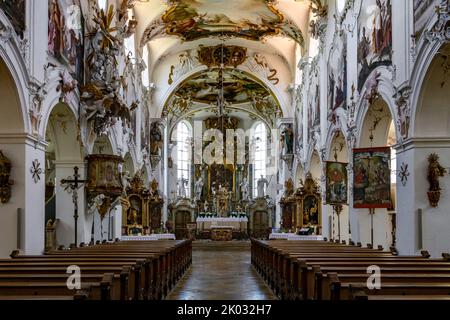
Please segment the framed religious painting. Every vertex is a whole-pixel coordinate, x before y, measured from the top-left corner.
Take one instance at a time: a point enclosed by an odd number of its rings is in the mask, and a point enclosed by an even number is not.
[[[347,168],[348,164],[339,162],[326,162],[326,203],[329,205],[344,205],[348,204],[348,179]]]
[[[365,0],[362,5],[358,21],[358,48],[357,52],[358,72],[358,91],[361,92],[368,77],[375,69],[381,66],[390,66],[392,63],[392,21],[391,6],[392,0]]]
[[[0,8],[5,14],[11,22],[16,33],[22,38],[25,28],[26,6],[26,0],[13,0],[15,1],[7,0],[0,0]]]
[[[391,151],[390,147],[381,147],[377,148],[353,149],[354,160],[353,165],[353,204],[354,208],[391,208],[391,187],[390,178],[391,174],[390,167],[390,163]]]
[[[84,19],[82,14],[80,0],[49,0],[48,35],[48,53],[61,63],[69,68],[71,74],[78,82],[81,86],[83,80],[84,46]]]

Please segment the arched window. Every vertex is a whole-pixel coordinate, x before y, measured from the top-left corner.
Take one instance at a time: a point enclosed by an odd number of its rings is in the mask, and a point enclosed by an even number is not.
[[[146,44],[143,48],[142,59],[146,66],[147,66],[142,72],[142,83],[144,87],[148,88],[150,84],[149,77],[148,62],[149,64],[149,54],[148,47]]]
[[[99,0],[97,1],[98,5],[99,8],[104,10],[105,11],[107,10],[108,4],[108,0]]]
[[[266,177],[267,155],[267,133],[266,126],[261,122],[256,125],[254,129],[253,135],[254,143],[254,154],[253,175],[254,179],[253,184],[254,188],[253,189],[253,194],[255,198],[257,195],[257,183],[261,176]]]
[[[131,59],[135,59],[136,54],[135,45],[135,34],[133,34],[126,38],[124,40],[124,44],[126,57],[127,56],[130,54]],[[133,19],[134,16],[133,9],[128,9],[128,17],[129,21]]]
[[[185,122],[181,122],[177,125],[176,132],[177,161],[177,179],[179,183],[183,179],[187,179],[186,193],[189,197],[191,193],[190,190],[190,171],[191,161],[190,157],[191,153],[190,151],[191,145],[192,131]]]

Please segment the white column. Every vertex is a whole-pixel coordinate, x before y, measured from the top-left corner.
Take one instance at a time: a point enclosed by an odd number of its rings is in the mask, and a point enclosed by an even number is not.
[[[44,247],[45,207],[45,143],[37,140],[30,136],[22,134],[15,135],[6,135],[0,136],[0,148],[6,157],[10,159],[12,166],[11,177],[9,178],[15,182],[12,188],[12,194],[8,203],[4,204],[0,204],[0,223],[2,226],[2,233],[0,236],[0,257],[8,257],[12,250],[19,249],[26,254],[42,254]],[[35,182],[31,173],[32,161],[38,161],[42,170],[39,176],[41,178]],[[19,219],[18,211],[22,212]]]
[[[57,241],[59,245],[69,246],[70,244],[74,243],[74,206],[72,196],[69,192],[65,191],[61,184],[61,180],[66,179],[73,179],[74,169],[76,165],[79,169],[80,179],[85,179],[85,164],[81,161],[55,161],[55,168],[56,184],[55,188],[56,200],[56,218],[59,219],[57,230]],[[92,217],[88,217],[86,214],[85,205],[85,196],[84,187],[81,187],[78,191],[78,233],[77,231],[78,244],[82,242],[89,243],[91,237]]]
[[[167,122],[164,129],[164,157],[163,162],[164,160],[163,171],[163,197],[164,201],[163,208],[163,219],[164,223],[167,221],[168,217],[168,207],[170,198],[169,189],[169,183],[168,160],[169,156],[171,156],[169,153],[169,146],[168,148],[169,140],[169,134],[168,132],[169,130]]]

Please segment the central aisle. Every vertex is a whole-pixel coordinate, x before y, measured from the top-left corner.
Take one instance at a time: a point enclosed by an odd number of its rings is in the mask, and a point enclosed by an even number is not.
[[[250,242],[238,241],[230,242],[194,242],[193,247],[193,264],[191,269],[187,272],[185,276],[168,296],[167,300],[270,300],[277,299],[256,272],[251,265]]]

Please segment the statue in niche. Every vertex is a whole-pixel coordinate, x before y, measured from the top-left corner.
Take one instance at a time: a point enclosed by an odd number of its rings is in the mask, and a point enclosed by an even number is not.
[[[242,200],[244,201],[248,201],[249,199],[249,184],[246,176],[245,178],[244,176],[243,180],[240,185],[241,189]]]
[[[229,201],[230,193],[228,192],[228,188],[221,185],[219,185],[219,187],[217,195],[217,209],[220,217],[225,217],[228,211],[229,205]]]
[[[282,138],[283,145],[285,152],[285,154],[293,154],[294,134],[294,132],[291,124],[288,124],[284,129],[281,134]]]
[[[262,175],[261,174],[261,178],[257,180],[257,197],[260,198],[264,198],[265,196],[265,186],[269,184],[268,180]]]
[[[160,150],[162,149],[163,145],[163,136],[161,128],[161,124],[157,122],[153,122],[151,125],[150,134],[150,154],[153,155],[160,155]]]
[[[202,178],[200,176],[199,178],[195,184],[195,199],[196,201],[200,201],[202,200],[202,196],[204,183]]]

